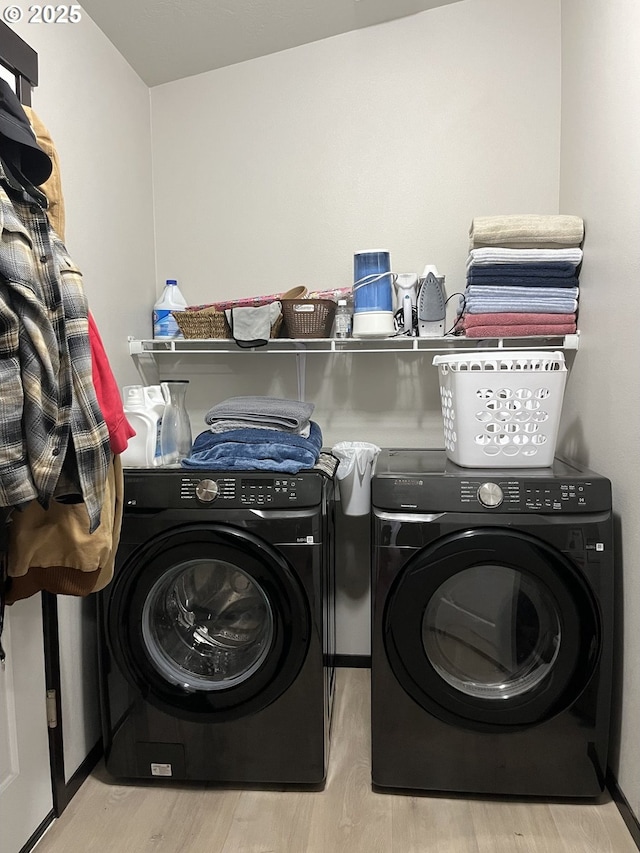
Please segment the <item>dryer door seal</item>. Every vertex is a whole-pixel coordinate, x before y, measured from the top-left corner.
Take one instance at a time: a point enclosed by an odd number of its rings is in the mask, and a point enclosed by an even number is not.
[[[522,728],[542,722],[574,703],[591,678],[600,653],[600,622],[597,606],[578,570],[560,552],[527,533],[507,528],[478,528],[446,535],[414,556],[400,572],[390,592],[383,616],[385,649],[395,677],[414,700],[442,720],[471,728],[491,731]]]
[[[280,696],[294,681],[306,657],[311,629],[309,606],[301,583],[281,553],[249,532],[218,524],[193,524],[175,528],[137,549],[120,569],[109,599],[107,622],[109,645],[125,676],[144,698],[165,712],[181,718],[208,722],[235,719],[260,710]]]

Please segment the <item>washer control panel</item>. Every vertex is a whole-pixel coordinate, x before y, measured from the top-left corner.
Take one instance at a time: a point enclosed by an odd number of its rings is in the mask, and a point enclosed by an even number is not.
[[[478,487],[477,494],[478,500],[484,507],[496,507],[501,505],[504,499],[504,495],[500,486],[492,482],[485,482]]]
[[[157,510],[180,509],[220,510],[249,508],[254,509],[274,509],[316,507],[323,499],[324,476],[320,473],[302,472],[296,475],[255,472],[238,473],[206,471],[198,472],[152,470],[139,472],[128,468],[125,474],[125,486],[124,505],[127,510]]]
[[[200,481],[196,484],[195,491],[196,498],[203,503],[208,503],[216,499],[219,493],[219,488],[217,483],[215,480],[205,479]]]
[[[308,502],[310,495],[307,478],[284,474],[280,476],[257,476],[249,472],[248,475],[226,476],[215,478],[211,475],[201,478],[194,476],[182,476],[180,484],[180,496],[186,502],[206,506],[226,507],[281,508],[286,506],[299,505],[301,501]]]

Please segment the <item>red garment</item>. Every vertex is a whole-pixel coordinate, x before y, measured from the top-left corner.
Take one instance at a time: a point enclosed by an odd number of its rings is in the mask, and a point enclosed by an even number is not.
[[[111,449],[115,455],[121,454],[128,447],[128,440],[136,434],[126,418],[122,401],[116,381],[112,372],[96,323],[89,312],[89,339],[92,363],[92,376],[98,402],[108,429]]]

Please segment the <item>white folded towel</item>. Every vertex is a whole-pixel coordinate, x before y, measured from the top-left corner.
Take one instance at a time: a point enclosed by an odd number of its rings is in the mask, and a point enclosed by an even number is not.
[[[491,247],[471,249],[467,260],[466,267],[494,264],[534,264],[567,263],[577,266],[581,263],[583,256],[583,251],[579,248],[553,249],[518,249]]]

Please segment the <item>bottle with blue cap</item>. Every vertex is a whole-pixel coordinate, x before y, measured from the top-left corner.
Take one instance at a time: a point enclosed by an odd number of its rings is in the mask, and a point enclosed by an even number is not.
[[[154,305],[153,314],[153,337],[159,339],[174,339],[183,337],[172,311],[183,311],[187,306],[187,302],[179,289],[177,279],[167,279],[161,296]]]

